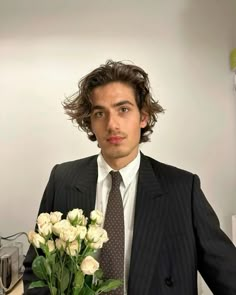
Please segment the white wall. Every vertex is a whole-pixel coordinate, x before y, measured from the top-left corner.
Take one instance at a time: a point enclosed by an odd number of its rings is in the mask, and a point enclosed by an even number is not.
[[[116,60],[131,60],[145,69],[149,74],[154,94],[166,110],[166,114],[161,117],[152,136],[152,142],[142,145],[142,150],[157,159],[184,168],[200,175],[203,189],[208,199],[218,214],[223,229],[231,237],[231,215],[236,213],[235,183],[236,175],[235,167],[236,161],[236,95],[233,91],[232,73],[229,68],[229,52],[236,44],[236,4],[234,0],[222,1],[207,0],[111,1],[106,0],[94,1],[62,1],[0,0],[0,89],[1,93],[0,126],[0,178],[0,231],[4,236],[20,231],[27,231],[33,228],[40,200],[52,166],[57,163],[82,157],[99,152],[95,143],[88,143],[86,135],[78,131],[64,115],[61,105],[65,95],[69,95],[76,91],[78,80],[94,68],[103,63],[109,58]]]

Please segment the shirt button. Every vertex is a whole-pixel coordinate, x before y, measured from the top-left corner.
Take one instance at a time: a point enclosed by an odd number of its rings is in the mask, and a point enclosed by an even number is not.
[[[165,283],[168,287],[172,287],[173,285],[173,281],[171,277],[167,277],[166,279],[165,277]]]

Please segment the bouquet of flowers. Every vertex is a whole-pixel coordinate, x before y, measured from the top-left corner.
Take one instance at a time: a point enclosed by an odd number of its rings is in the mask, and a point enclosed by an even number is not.
[[[41,213],[37,219],[37,230],[29,232],[28,237],[29,241],[34,247],[37,255],[32,264],[32,268],[34,273],[40,280],[31,283],[29,288],[42,287],[48,286],[51,295],[94,295],[108,292],[117,288],[122,285],[122,281],[113,279],[103,280],[103,275],[98,262],[94,257],[97,250],[102,248],[103,244],[108,241],[107,232],[102,228],[103,216],[101,212],[97,210],[91,211],[89,223],[87,218],[83,214],[82,209],[74,209],[68,213],[66,219],[62,219],[62,212]]]

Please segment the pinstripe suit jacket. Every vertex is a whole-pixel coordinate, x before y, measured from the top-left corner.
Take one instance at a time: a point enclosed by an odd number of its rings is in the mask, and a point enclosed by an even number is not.
[[[236,249],[227,236],[221,231],[217,217],[200,188],[200,182],[198,176],[171,166],[159,162],[142,154],[140,167],[136,200],[134,229],[129,280],[128,287],[128,295],[197,295],[197,270],[199,270],[213,293],[217,295],[236,295]],[[39,212],[61,211],[65,214],[74,208],[82,208],[87,217],[95,205],[97,174],[97,155],[87,158],[54,166],[42,199]],[[28,283],[35,279],[31,270],[31,265],[34,255],[33,250],[31,247],[24,262],[25,268],[24,278],[25,294],[48,294],[47,290],[41,289],[26,291]]]

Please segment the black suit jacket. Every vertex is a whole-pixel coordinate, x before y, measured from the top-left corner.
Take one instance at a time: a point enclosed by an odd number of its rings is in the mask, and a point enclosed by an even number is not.
[[[197,295],[197,269],[201,274],[214,294],[219,295],[236,295],[236,249],[227,236],[221,231],[217,217],[201,190],[198,176],[177,168],[159,162],[151,158],[141,155],[135,210],[134,228],[128,290],[128,295]],[[97,155],[87,158],[54,166],[42,199],[39,212],[61,211],[65,214],[75,208],[82,208],[87,217],[95,206],[97,174]],[[25,267],[24,279],[25,289],[25,294],[49,294],[46,289],[26,291],[28,284],[35,279],[31,270],[31,264],[34,257],[34,250],[31,246],[24,263]]]

